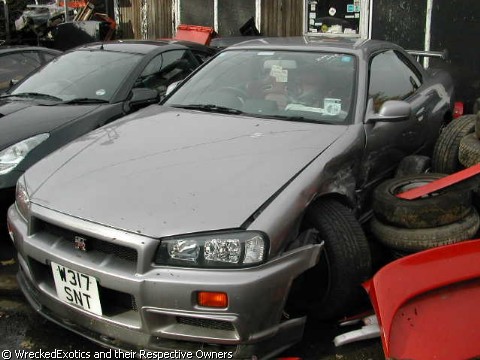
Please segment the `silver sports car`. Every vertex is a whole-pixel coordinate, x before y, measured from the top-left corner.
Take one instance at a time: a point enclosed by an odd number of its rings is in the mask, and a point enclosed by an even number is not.
[[[16,204],[9,209],[9,229],[18,253],[20,287],[35,309],[48,319],[104,345],[125,350],[184,351],[201,358],[199,351],[213,351],[219,356],[242,358],[271,357],[301,339],[307,316],[319,321],[345,315],[362,295],[359,284],[371,274],[371,252],[361,223],[368,218],[370,189],[391,174],[401,159],[409,154],[429,154],[443,124],[452,118],[452,83],[448,73],[424,69],[400,47],[390,43],[369,40],[301,37],[254,40],[227,48],[175,88],[160,105],[154,105],[97,130],[64,147],[29,169],[17,184]]]

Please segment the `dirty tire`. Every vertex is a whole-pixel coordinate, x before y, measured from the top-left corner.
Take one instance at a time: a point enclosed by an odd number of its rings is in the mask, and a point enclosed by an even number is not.
[[[459,147],[461,139],[465,136],[475,131],[476,115],[465,115],[451,121],[443,130],[437,140],[434,150],[432,160],[432,168],[433,172],[450,174],[458,170],[462,167],[458,159]]]
[[[424,173],[431,168],[431,161],[430,157],[421,155],[410,155],[402,159],[399,165],[396,170],[395,177],[400,177],[410,175],[415,175]]]
[[[464,137],[463,137],[460,143],[459,154],[459,160],[462,165],[466,167],[469,167],[480,163],[480,141],[475,134],[470,134]]]
[[[364,294],[360,284],[369,277],[371,272],[371,255],[367,240],[359,223],[349,208],[334,200],[326,199],[313,204],[307,214],[307,219],[319,232],[320,238],[325,242],[324,251],[318,264],[309,273],[308,283],[310,287],[307,293],[309,298],[308,315],[317,320],[332,319],[346,314],[351,306]],[[328,274],[328,278],[323,277]]]
[[[480,139],[480,112],[476,111],[478,112],[473,112],[476,114],[475,131],[475,132],[477,139]],[[480,106],[480,99],[477,99],[476,104],[477,102]]]
[[[426,197],[412,200],[399,199],[396,195],[408,189],[413,188],[447,176],[443,174],[425,174],[421,175],[412,175],[399,178],[388,179],[374,189],[372,207],[375,215],[379,220],[389,225],[413,229],[437,227],[450,224],[460,220],[470,212],[472,203],[472,194],[470,188],[462,189],[458,187],[448,188]]]
[[[456,243],[474,237],[480,226],[480,218],[475,208],[472,207],[471,212],[461,220],[452,224],[432,228],[420,229],[408,229],[390,226],[383,223],[374,217],[370,223],[372,233],[378,241],[391,248],[397,250],[411,252],[421,251],[429,248]]]

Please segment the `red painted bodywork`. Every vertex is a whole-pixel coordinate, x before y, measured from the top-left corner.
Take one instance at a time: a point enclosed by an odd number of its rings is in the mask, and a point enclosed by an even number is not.
[[[396,195],[399,198],[407,200],[413,200],[429,194],[430,193],[437,191],[477,175],[480,174],[480,163],[472,166],[465,169],[431,182],[425,185],[420,186]]]
[[[364,284],[373,304],[382,331],[381,335],[384,351],[387,358],[400,359],[435,359],[440,360],[469,359],[480,355],[480,239],[479,239],[431,249],[407,256],[388,264],[377,272],[373,278]]]

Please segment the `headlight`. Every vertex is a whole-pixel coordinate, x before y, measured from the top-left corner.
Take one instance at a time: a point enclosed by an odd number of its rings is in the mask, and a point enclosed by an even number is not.
[[[30,151],[44,141],[49,137],[49,133],[42,133],[44,134],[39,134],[19,142],[1,151],[0,152],[0,175],[5,174],[9,172],[15,168],[26,156]]]
[[[157,251],[155,259],[155,263],[161,265],[170,265],[192,267],[244,267],[256,265],[264,261],[268,250],[268,242],[265,235],[259,232],[251,231],[246,231],[242,232],[225,233],[170,239],[163,239]]]
[[[15,201],[16,207],[18,211],[26,221],[28,221],[30,209],[30,201],[27,189],[25,183],[24,177],[23,176],[17,181],[16,190],[16,196]]]

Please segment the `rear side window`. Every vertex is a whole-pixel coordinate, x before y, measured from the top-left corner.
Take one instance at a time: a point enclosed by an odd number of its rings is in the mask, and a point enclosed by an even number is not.
[[[422,83],[421,76],[414,69],[413,65],[409,64],[408,60],[393,50],[390,50],[374,56],[370,63],[369,98],[373,98],[376,111],[378,111],[383,103],[388,100],[403,100],[415,93]]]

